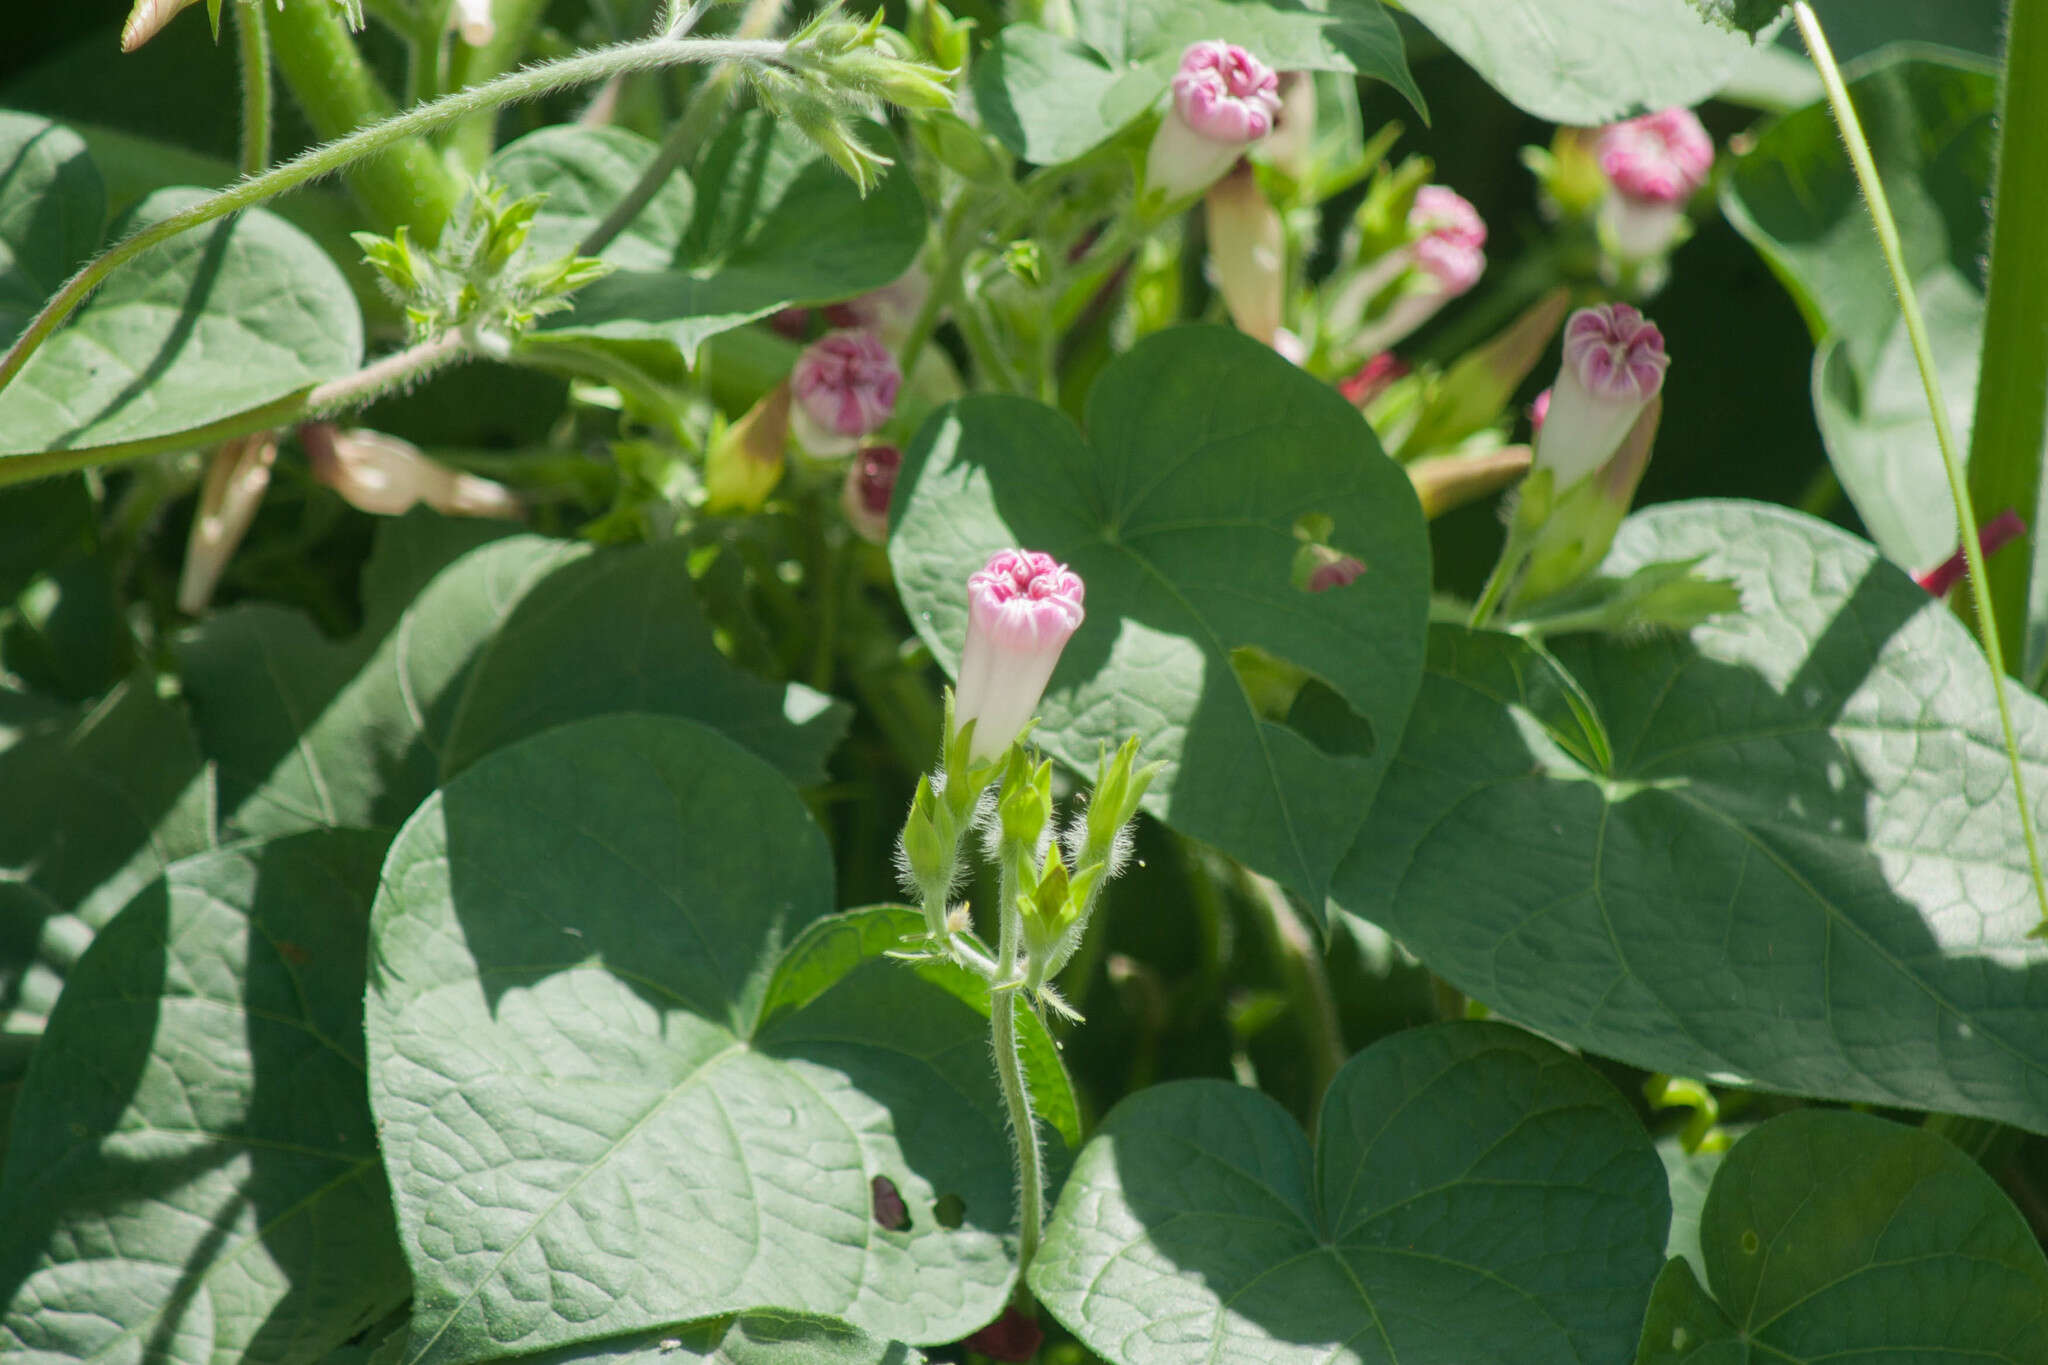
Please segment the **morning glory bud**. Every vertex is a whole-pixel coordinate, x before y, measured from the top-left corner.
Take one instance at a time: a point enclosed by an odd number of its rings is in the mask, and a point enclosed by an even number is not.
[[[703,478],[705,512],[717,514],[759,511],[783,476],[792,417],[790,387],[785,381],[764,395],[740,419],[715,431],[706,449]]]
[[[1685,235],[1684,205],[1706,180],[1714,160],[1714,143],[1696,116],[1686,108],[1671,108],[1604,127],[1597,136],[1597,160],[1611,188],[1599,211],[1603,234],[1613,252],[1627,262],[1663,257]]]
[[[903,455],[896,446],[876,445],[861,448],[850,462],[842,489],[842,509],[852,530],[863,539],[875,545],[886,541],[889,510]]]
[[[1430,184],[1418,188],[1407,222],[1416,235],[1413,246],[1415,264],[1432,277],[1446,297],[1455,297],[1469,290],[1482,274],[1485,263],[1483,248],[1487,239],[1487,227],[1472,203],[1447,186]]]
[[[425,456],[417,447],[397,437],[366,429],[341,429],[330,423],[308,423],[298,428],[299,439],[315,479],[335,490],[350,505],[374,515],[401,515],[421,502],[446,515],[516,519],[523,515],[522,503],[507,487],[492,480],[462,472]]]
[[[1561,495],[1609,461],[1649,402],[1660,392],[1668,362],[1660,330],[1631,305],[1616,303],[1580,309],[1565,323],[1563,363],[1535,444],[1534,469],[1552,471],[1554,494]]]
[[[982,762],[1003,754],[1031,720],[1065,644],[1082,622],[1084,586],[1080,577],[1044,553],[1005,549],[996,553],[968,580],[969,616],[967,634],[961,657],[954,712],[955,729],[974,721],[970,760]]]
[[[876,335],[861,328],[830,332],[803,351],[791,374],[791,431],[800,445],[812,455],[822,457],[852,453],[863,438],[880,428],[893,413],[902,375],[895,358]]]
[[[1330,311],[1334,324],[1343,329],[1363,315],[1367,305],[1391,285],[1399,283],[1383,312],[1366,322],[1344,342],[1351,354],[1369,354],[1386,350],[1415,331],[1447,303],[1467,291],[1478,281],[1485,267],[1486,224],[1469,201],[1447,186],[1427,184],[1418,187],[1406,219],[1406,242],[1367,264],[1347,285]]]
[[[1242,162],[1208,188],[1204,201],[1209,253],[1218,288],[1231,318],[1240,331],[1270,346],[1275,343],[1282,319],[1286,250],[1281,216],[1260,189],[1250,164]]]
[[[1277,74],[1245,49],[1219,40],[1204,40],[1187,47],[1171,86],[1171,103],[1148,152],[1144,181],[1147,195],[1160,203],[1175,203],[1201,191],[1223,174],[1250,145],[1272,133],[1282,107]]]

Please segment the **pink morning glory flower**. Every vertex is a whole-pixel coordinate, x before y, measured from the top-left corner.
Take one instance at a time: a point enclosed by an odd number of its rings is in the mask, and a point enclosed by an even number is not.
[[[1660,330],[1631,305],[1615,303],[1577,310],[1567,321],[1564,334],[1564,358],[1536,439],[1535,468],[1552,470],[1555,492],[1562,493],[1608,462],[1648,403],[1660,392],[1669,361]]]
[[[954,711],[956,726],[976,722],[971,749],[972,760],[983,761],[1001,756],[1029,723],[1063,649],[1084,618],[1084,584],[1079,576],[1044,553],[1008,548],[994,554],[968,581],[969,621],[960,664]]]
[[[1282,107],[1277,73],[1244,48],[1217,40],[1203,40],[1187,48],[1171,84],[1171,103],[1148,152],[1145,179],[1148,195],[1172,203],[1199,192],[1223,174],[1248,146],[1273,132]]]
[[[830,332],[806,349],[791,372],[792,431],[801,446],[815,457],[852,453],[863,437],[879,429],[892,416],[902,376],[896,360],[876,334],[859,328]]]
[[[1446,299],[1469,291],[1485,268],[1483,248],[1487,239],[1487,226],[1471,203],[1446,185],[1424,185],[1418,190],[1407,221],[1412,232],[1417,234],[1412,247],[1415,264],[1435,280]]]
[[[1714,143],[1698,119],[1689,109],[1672,108],[1606,126],[1596,136],[1596,157],[1611,191],[1600,207],[1601,225],[1615,253],[1626,260],[1648,260],[1664,256],[1682,235],[1684,205],[1705,182],[1714,162]]]

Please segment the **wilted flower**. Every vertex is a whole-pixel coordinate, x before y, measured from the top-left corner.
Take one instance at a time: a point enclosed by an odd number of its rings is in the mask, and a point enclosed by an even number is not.
[[[268,484],[279,444],[275,431],[264,431],[223,444],[213,453],[207,468],[191,528],[177,596],[179,610],[195,616],[206,608],[230,557],[251,525]]]
[[[299,437],[315,479],[330,487],[357,509],[379,515],[400,515],[422,501],[445,515],[516,518],[524,512],[520,501],[509,489],[491,480],[461,472],[429,458],[401,438],[366,429],[340,429],[330,423],[310,423],[299,427]]]
[[[1281,110],[1278,75],[1244,48],[1217,40],[1204,40],[1187,47],[1171,86],[1171,103],[1146,156],[1145,186],[1149,196],[1171,203],[1187,198],[1213,183],[1252,144],[1272,133]]]
[[[1608,461],[1650,401],[1660,392],[1668,362],[1661,331],[1634,307],[1616,303],[1577,310],[1565,324],[1563,361],[1535,446],[1535,468],[1552,470],[1554,492],[1562,494]]]
[[[1080,577],[1044,553],[1005,549],[996,553],[968,580],[969,616],[967,634],[961,658],[954,713],[956,726],[976,722],[970,757],[979,762],[1002,755],[1030,721],[1065,644],[1082,622],[1084,586]]]
[[[1664,256],[1684,234],[1683,206],[1705,181],[1714,161],[1714,143],[1696,116],[1688,109],[1672,108],[1603,127],[1597,137],[1597,160],[1611,188],[1599,211],[1603,234],[1614,253],[1626,261],[1652,260]]]
[[[861,439],[880,428],[893,413],[902,375],[895,358],[875,334],[859,328],[831,332],[808,347],[797,361],[790,378],[792,431],[800,445],[813,456],[845,455],[856,449]]]
[[[1210,256],[1218,288],[1233,322],[1241,332],[1269,345],[1274,343],[1282,321],[1285,256],[1285,239],[1280,215],[1261,190],[1249,163],[1242,162],[1208,188],[1205,198],[1205,212]]]
[[[842,488],[842,508],[851,528],[865,540],[879,545],[886,539],[890,504],[902,461],[902,453],[896,446],[873,445],[861,448],[850,462]]]

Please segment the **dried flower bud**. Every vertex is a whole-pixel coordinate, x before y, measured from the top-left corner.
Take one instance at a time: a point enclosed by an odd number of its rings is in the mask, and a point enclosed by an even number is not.
[[[190,533],[177,596],[179,610],[197,616],[209,604],[225,567],[252,522],[268,484],[279,444],[275,431],[264,431],[223,444],[214,452],[208,464]]]
[[[1564,359],[1535,448],[1535,468],[1552,470],[1554,492],[1561,495],[1608,462],[1650,401],[1660,393],[1668,362],[1661,331],[1628,304],[1604,304],[1575,312],[1565,326]]]
[[[1262,192],[1249,163],[1241,162],[1211,186],[1204,197],[1209,253],[1218,288],[1237,330],[1271,346],[1282,322],[1286,249],[1281,216]]]
[[[790,378],[792,431],[802,448],[814,456],[842,455],[854,451],[862,438],[879,429],[893,413],[902,375],[895,358],[876,335],[860,328],[830,332],[806,349],[795,365]]]
[[[379,515],[400,515],[421,502],[446,515],[517,518],[524,513],[519,499],[501,484],[456,470],[424,456],[416,447],[396,437],[365,429],[341,430],[330,423],[310,423],[299,427],[299,437],[315,478],[332,488],[357,509]]]
[[[849,465],[842,489],[842,508],[850,526],[861,538],[875,544],[886,541],[889,510],[902,460],[901,450],[891,444],[861,447]]]
[[[1065,644],[1084,619],[1084,585],[1080,577],[1044,553],[1005,549],[994,554],[968,581],[969,619],[960,665],[954,712],[955,729],[975,721],[971,760],[984,761],[1001,755],[1030,722]]]
[[[1272,133],[1281,110],[1277,74],[1244,48],[1217,40],[1204,40],[1187,47],[1172,83],[1170,106],[1148,151],[1145,175],[1146,195],[1161,203],[1179,202],[1200,191],[1222,175],[1249,145]]]

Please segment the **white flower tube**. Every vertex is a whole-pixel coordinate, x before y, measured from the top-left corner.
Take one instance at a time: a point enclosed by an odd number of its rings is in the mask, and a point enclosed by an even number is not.
[[[954,712],[955,726],[975,722],[970,758],[978,762],[1000,757],[1030,722],[1064,646],[1084,619],[1084,585],[1080,577],[1044,553],[1005,549],[994,554],[968,581],[969,623],[960,665]]]

